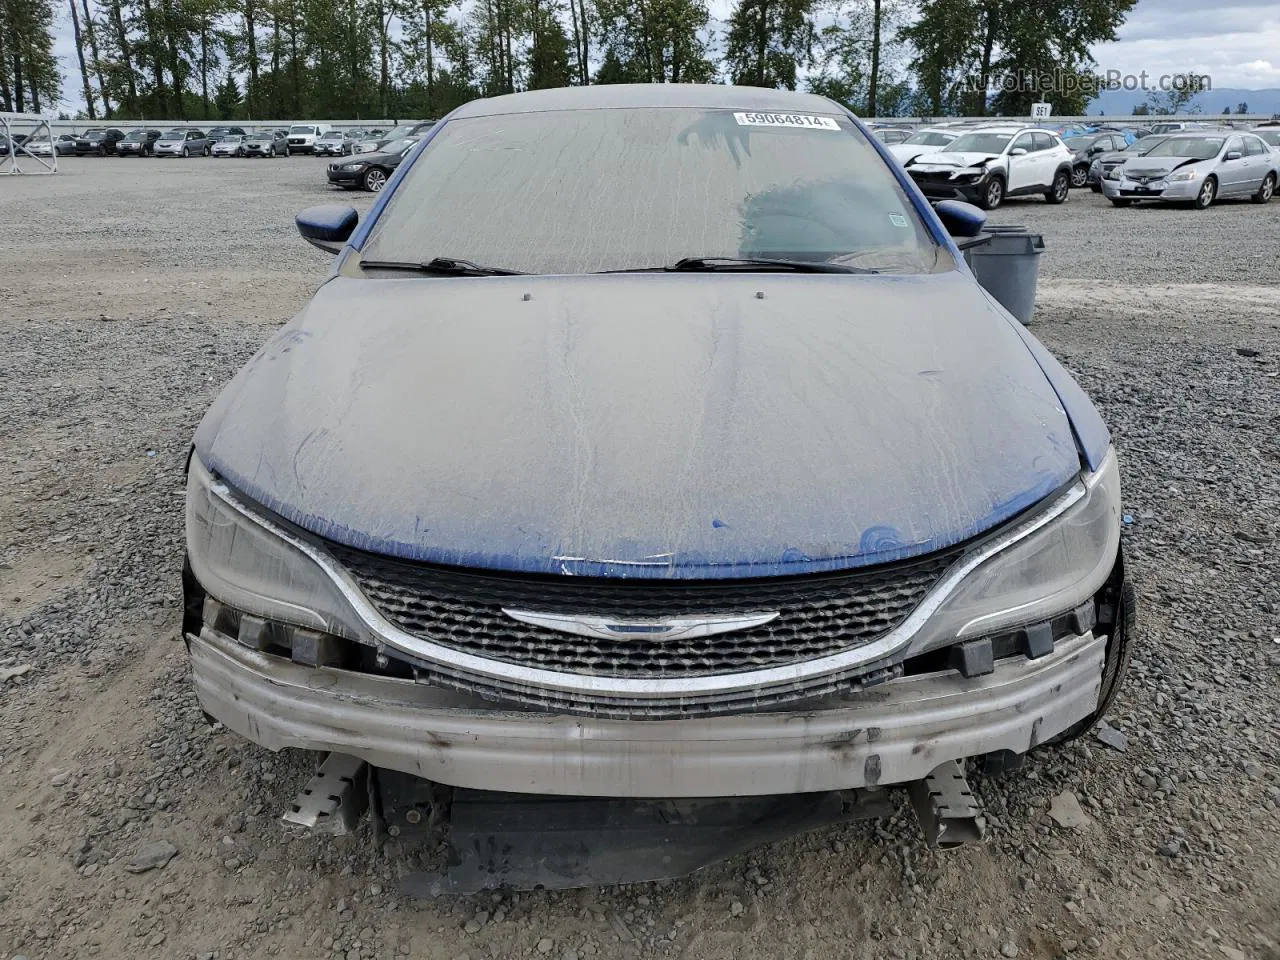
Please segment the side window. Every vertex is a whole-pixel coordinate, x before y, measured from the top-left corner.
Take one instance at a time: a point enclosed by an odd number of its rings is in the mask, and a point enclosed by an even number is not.
[[[1053,139],[1050,135],[1042,133],[1033,133],[1034,150],[1038,152],[1052,149],[1055,145]]]
[[[1033,135],[1030,133],[1024,133],[1013,140],[1010,146],[1010,151],[1017,149],[1021,149],[1029,153],[1035,149]]]
[[[1243,153],[1243,146],[1241,138],[1237,136],[1234,136],[1229,139],[1226,144],[1224,154],[1235,151],[1239,151]]]
[[[1246,155],[1260,155],[1267,152],[1261,141],[1254,137],[1250,136],[1242,138],[1244,145]]]

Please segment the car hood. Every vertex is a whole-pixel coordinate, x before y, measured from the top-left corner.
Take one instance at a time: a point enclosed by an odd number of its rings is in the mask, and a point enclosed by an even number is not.
[[[400,154],[378,153],[361,154],[358,160],[351,160],[345,161],[350,163],[373,164],[378,164],[390,166],[394,166],[399,163],[402,158]]]
[[[662,275],[480,278],[334,279],[235,376],[203,420],[194,441],[198,456],[243,494],[312,533],[363,549],[438,563],[510,570],[631,577],[741,577],[837,569],[902,559],[962,542],[1014,516],[1069,482],[1081,469],[1072,427],[1053,388],[1012,322],[966,273],[923,276]]]
[[[932,165],[954,166],[959,168],[980,166],[986,162],[996,159],[1000,156],[984,152],[954,152],[943,150],[928,155],[922,162]]]
[[[936,154],[942,150],[942,145],[930,145],[901,143],[888,146],[888,151],[901,163],[907,163],[916,157]]]
[[[1124,172],[1129,175],[1157,175],[1169,173],[1178,168],[1199,163],[1213,165],[1216,159],[1202,160],[1185,157],[1135,157],[1125,163]]]

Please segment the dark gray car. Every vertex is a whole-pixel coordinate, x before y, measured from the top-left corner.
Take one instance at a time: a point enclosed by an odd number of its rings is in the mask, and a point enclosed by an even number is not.
[[[1068,137],[1064,140],[1065,144],[1073,153],[1072,161],[1071,184],[1073,188],[1082,188],[1087,185],[1090,166],[1093,160],[1104,153],[1122,150],[1127,146],[1127,138],[1121,132],[1103,132],[1094,134]]]
[[[1128,160],[1134,157],[1144,155],[1168,137],[1170,134],[1150,134],[1137,140],[1123,149],[1100,154],[1091,161],[1088,176],[1088,182],[1094,193],[1102,193],[1102,182]]]

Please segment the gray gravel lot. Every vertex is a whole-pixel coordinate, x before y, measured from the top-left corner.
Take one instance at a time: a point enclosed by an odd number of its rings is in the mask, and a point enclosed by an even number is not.
[[[367,837],[318,839],[287,833],[276,820],[308,768],[308,757],[272,755],[205,723],[189,687],[178,625],[183,457],[195,426],[211,398],[275,327],[302,307],[329,260],[296,237],[291,215],[311,203],[349,201],[366,210],[372,198],[329,190],[320,160],[64,160],[59,176],[0,181],[0,669],[0,957],[356,958],[894,957],[1280,958],[1280,204],[1228,204],[1202,212],[1157,208],[1118,209],[1083,191],[1062,207],[1014,200],[992,218],[1041,231],[1047,240],[1035,331],[1078,375],[1109,421],[1123,462],[1129,554],[1140,596],[1142,631],[1131,676],[1104,736],[1036,754],[1020,774],[979,784],[993,822],[990,842],[946,855],[925,848],[910,813],[779,843],[677,882],[566,894],[502,894],[454,902],[405,903],[394,888],[410,857],[393,846],[375,853]],[[136,875],[125,868],[140,849],[163,839],[178,850],[167,864]],[[1090,823],[1064,830],[1047,813],[1062,792],[1077,798]]]

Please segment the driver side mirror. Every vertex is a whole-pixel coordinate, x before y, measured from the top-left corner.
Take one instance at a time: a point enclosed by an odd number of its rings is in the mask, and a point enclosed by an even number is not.
[[[934,209],[942,223],[953,237],[974,238],[981,233],[986,221],[986,213],[976,206],[962,201],[950,200],[943,200],[934,204]]]
[[[1229,161],[1241,159],[1243,155],[1241,151],[1237,150],[1232,150],[1225,154],[1224,160]]]
[[[359,219],[358,213],[353,207],[337,204],[326,204],[308,208],[296,215],[295,222],[301,236],[319,249],[335,254],[341,250],[354,231]]]
[[[1028,151],[1025,148],[1017,147],[1010,150],[1010,157],[1017,157],[1026,155]]]

